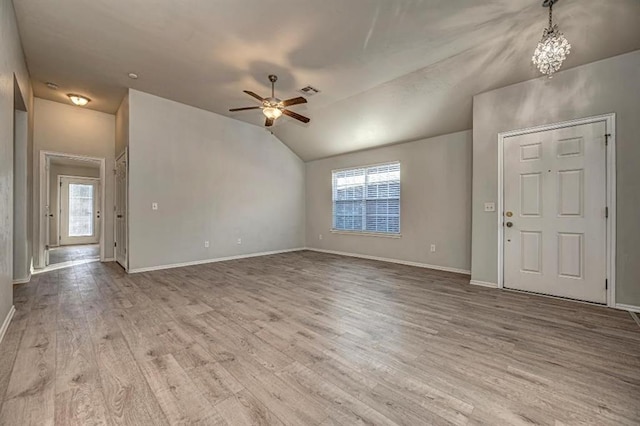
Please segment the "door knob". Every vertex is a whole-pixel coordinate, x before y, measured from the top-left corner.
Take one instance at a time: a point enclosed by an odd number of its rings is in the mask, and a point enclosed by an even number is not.
[[[513,223],[511,222],[507,222],[506,225],[507,227],[511,228],[513,225]]]

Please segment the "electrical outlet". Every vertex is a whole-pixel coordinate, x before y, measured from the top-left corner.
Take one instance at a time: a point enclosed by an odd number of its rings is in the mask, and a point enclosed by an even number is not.
[[[486,202],[484,205],[484,211],[487,212],[495,212],[496,208],[495,207],[495,203],[493,202]]]
[[[242,244],[242,239],[240,238],[237,239],[237,244],[240,245]]]
[[[323,235],[321,234],[319,234],[319,238],[318,236],[319,240],[321,240],[323,239]]]
[[[436,246],[435,244],[431,244],[430,248],[430,252],[436,252]]]
[[[153,202],[152,205],[152,210],[158,210],[158,204],[157,202]]]
[[[204,243],[204,247],[207,248],[209,248],[209,241],[205,241]]]

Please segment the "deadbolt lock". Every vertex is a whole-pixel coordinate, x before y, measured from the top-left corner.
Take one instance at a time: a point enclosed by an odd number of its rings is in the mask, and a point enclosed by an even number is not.
[[[510,211],[507,211],[506,214],[507,217],[512,217],[513,215],[514,214]]]

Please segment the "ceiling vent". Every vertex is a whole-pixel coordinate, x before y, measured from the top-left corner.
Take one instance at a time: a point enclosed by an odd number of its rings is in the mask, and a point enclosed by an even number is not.
[[[311,86],[306,86],[299,90],[299,92],[308,97],[312,96],[320,92],[319,90]]]

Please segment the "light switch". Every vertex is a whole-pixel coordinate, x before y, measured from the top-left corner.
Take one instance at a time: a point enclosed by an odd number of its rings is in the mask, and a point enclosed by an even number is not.
[[[486,202],[484,205],[484,211],[487,212],[495,212],[495,203],[493,202]]]
[[[152,210],[158,210],[158,203],[154,202],[152,204]]]

